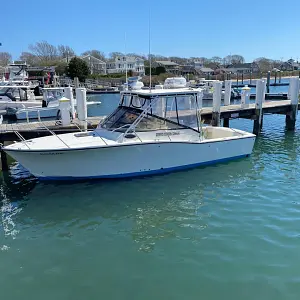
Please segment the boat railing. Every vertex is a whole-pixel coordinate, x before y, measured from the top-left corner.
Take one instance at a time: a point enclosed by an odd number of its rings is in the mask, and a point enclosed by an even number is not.
[[[29,145],[28,144],[28,143],[24,137],[17,131],[14,131],[15,135],[21,140],[21,142],[25,144],[25,146],[29,149],[31,149]]]
[[[41,121],[40,116],[38,116],[39,118],[39,122],[45,130],[47,130],[50,134],[54,136],[62,143],[68,148],[70,148],[70,146],[64,141],[53,131],[49,128],[47,127],[45,123]],[[14,131],[14,132],[19,139],[25,144],[28,149],[30,149],[30,145],[29,147],[28,142],[22,135],[19,131]]]

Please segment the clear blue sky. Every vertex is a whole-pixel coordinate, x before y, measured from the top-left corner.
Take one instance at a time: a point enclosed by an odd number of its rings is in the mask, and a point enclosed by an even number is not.
[[[216,56],[223,57],[230,54],[241,54],[249,61],[262,56],[277,59],[300,58],[300,0],[253,0],[249,1],[233,0],[217,0],[213,1],[193,0],[186,1],[178,0],[152,0],[148,1],[126,0],[112,0],[108,1],[100,0],[73,1],[57,0],[42,1],[30,0],[3,0],[1,4],[1,28],[0,40],[2,44],[0,51],[9,51],[16,60],[20,53],[27,50],[28,44],[43,40],[55,45],[62,44],[69,45],[79,54],[86,50],[97,49],[107,53],[114,51],[124,52],[125,46],[125,31],[127,38],[127,52],[148,54],[148,40],[149,6],[147,2],[151,3],[151,53],[168,56],[180,56],[184,57],[197,56],[211,57]]]

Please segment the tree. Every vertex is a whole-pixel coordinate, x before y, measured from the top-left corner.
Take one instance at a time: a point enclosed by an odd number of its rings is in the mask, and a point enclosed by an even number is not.
[[[57,49],[58,51],[58,55],[62,58],[69,58],[75,56],[75,52],[71,47],[64,45],[58,45]]]
[[[212,62],[217,64],[221,64],[223,60],[221,57],[215,56],[210,59],[211,61]]]
[[[144,60],[145,60],[148,58],[144,55],[143,55],[135,53],[127,53],[126,56],[131,57],[140,58]]]
[[[12,55],[10,53],[6,52],[0,52],[0,66],[7,66],[12,60]]]
[[[269,59],[264,57],[261,57],[254,60],[254,61],[259,67],[261,72],[267,72],[272,70],[273,66],[273,61]]]
[[[19,59],[22,61],[24,61],[29,65],[34,66],[38,65],[39,59],[38,57],[33,54],[29,52],[22,52]]]
[[[63,75],[67,73],[68,68],[68,64],[65,62],[59,62],[55,67],[55,71],[57,75]]]
[[[120,52],[111,52],[109,55],[110,59],[114,59],[113,60],[117,57],[124,56],[124,54]]]
[[[104,52],[97,50],[89,50],[84,52],[83,51],[82,56],[90,55],[95,57],[103,61],[106,61],[106,58]]]
[[[77,57],[73,57],[70,61],[68,66],[67,69],[67,75],[73,79],[76,77],[78,77],[81,82],[84,82],[87,77],[90,73],[90,71],[86,62],[81,59]]]
[[[226,64],[240,64],[245,62],[245,61],[244,57],[240,55],[234,54],[235,55],[230,55],[225,57],[224,59]]]
[[[32,53],[34,55],[38,57],[41,63],[47,63],[55,61],[58,59],[58,52],[56,47],[52,45],[45,41],[40,41],[42,42],[37,42],[37,43],[33,45],[29,45],[29,49]]]

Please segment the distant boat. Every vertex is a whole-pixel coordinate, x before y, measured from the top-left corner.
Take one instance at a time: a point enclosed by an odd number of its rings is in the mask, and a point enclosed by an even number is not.
[[[31,119],[46,118],[59,118],[60,114],[59,101],[64,95],[64,88],[43,88],[43,105],[39,106],[23,108],[15,109],[14,110],[10,109],[10,115],[14,115],[16,119],[21,120]],[[102,102],[96,102],[88,101],[86,106],[96,105],[100,105]],[[75,98],[74,100],[74,106],[76,107],[77,103]],[[70,109],[71,112],[71,106]]]
[[[38,100],[29,86],[13,85],[7,85],[0,87],[0,110],[6,110],[12,108],[21,108],[39,106],[42,104],[41,100]]]

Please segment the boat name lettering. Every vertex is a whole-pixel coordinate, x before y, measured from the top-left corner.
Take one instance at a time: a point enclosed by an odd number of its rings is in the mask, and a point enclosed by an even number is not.
[[[180,135],[180,132],[162,132],[160,133],[156,133],[156,136],[165,136],[176,135]]]
[[[47,152],[43,153],[40,153],[40,155],[60,155],[64,153],[61,152]]]

